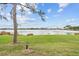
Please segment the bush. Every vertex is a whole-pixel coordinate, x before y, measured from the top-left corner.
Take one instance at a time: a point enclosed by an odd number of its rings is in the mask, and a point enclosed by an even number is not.
[[[79,35],[79,33],[74,33],[75,35]]]
[[[29,34],[26,35],[28,36],[33,36],[34,34],[33,33],[29,33]]]
[[[9,32],[2,31],[1,33],[0,31],[0,35],[11,35],[11,33]]]

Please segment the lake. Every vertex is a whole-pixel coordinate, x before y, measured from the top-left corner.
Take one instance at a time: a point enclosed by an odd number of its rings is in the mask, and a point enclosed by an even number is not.
[[[26,35],[30,33],[33,33],[35,35],[52,35],[57,34],[61,34],[65,35],[66,34],[70,34],[79,33],[79,31],[75,31],[67,30],[18,30],[18,34]],[[13,30],[0,30],[0,32],[3,31],[9,32],[13,34]]]

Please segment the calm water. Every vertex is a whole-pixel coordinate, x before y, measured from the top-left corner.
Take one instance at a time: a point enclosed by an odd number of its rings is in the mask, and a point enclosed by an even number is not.
[[[48,35],[59,34],[70,34],[79,33],[79,31],[75,31],[63,30],[18,30],[18,34],[21,34],[26,35],[30,33],[33,33],[35,35],[47,35],[50,34]],[[13,33],[13,30],[0,30],[0,32],[3,31],[9,32]]]

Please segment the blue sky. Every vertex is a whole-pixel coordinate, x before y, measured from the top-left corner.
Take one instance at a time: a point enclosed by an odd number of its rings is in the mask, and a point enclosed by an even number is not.
[[[46,22],[43,22],[40,17],[41,16],[36,15],[38,14],[32,14],[34,13],[30,12],[31,11],[27,9],[27,11],[26,16],[21,17],[19,14],[19,12],[17,16],[17,21],[19,25],[18,27],[22,27],[26,28],[31,27],[35,28],[36,27],[40,28],[41,27],[53,28],[57,28],[57,27],[61,28],[67,25],[71,25],[76,26],[77,25],[78,27],[79,23],[79,4],[75,3],[69,3],[71,4],[67,3],[63,4],[65,3],[40,3],[35,6],[37,7],[35,8],[40,9],[46,13],[45,15],[46,17]],[[12,22],[11,18],[10,20],[10,16],[9,12],[11,9],[11,5],[8,5],[7,10],[6,8],[6,13],[8,14],[6,14],[9,20],[8,22],[4,20],[0,20],[0,27],[13,27]],[[20,8],[19,5],[18,7],[17,5],[17,12]],[[3,11],[2,14],[5,14]]]

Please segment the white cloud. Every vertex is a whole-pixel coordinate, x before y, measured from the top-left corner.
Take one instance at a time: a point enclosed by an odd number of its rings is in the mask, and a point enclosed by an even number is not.
[[[50,7],[47,11],[49,12],[47,13],[51,13],[52,11],[52,9]]]
[[[19,4],[25,5],[25,3],[21,3]]]
[[[26,12],[27,15],[32,15],[32,13],[30,9],[23,7]],[[19,6],[17,6],[17,11],[20,11],[21,7]]]
[[[35,18],[31,18],[27,17],[28,18],[24,17],[22,18],[17,20],[18,25],[21,26],[25,26],[27,23],[27,25],[32,23],[32,22],[36,20]],[[29,22],[30,22],[30,23],[29,24]]]
[[[39,3],[35,3],[35,8],[38,8]]]
[[[18,14],[17,19],[18,20],[34,20],[30,17],[24,16],[19,16]]]
[[[21,8],[18,4],[17,6],[17,10],[20,10]]]
[[[21,8],[21,6],[19,4],[17,7],[18,12]],[[24,9],[24,10],[29,11],[29,9],[25,7],[22,6]]]
[[[56,12],[60,12],[64,10],[61,8]]]
[[[32,15],[32,12],[30,11],[28,11],[28,15]]]
[[[31,15],[31,14],[30,10],[26,15],[27,16],[22,16],[17,14],[17,22],[19,23],[23,23],[27,21],[32,21],[37,20],[35,18],[28,16]],[[6,15],[5,15],[10,22],[11,20],[12,22],[11,17],[10,13],[6,13]],[[28,15],[28,14],[29,14],[30,15]]]
[[[60,8],[64,8],[70,4],[68,3],[58,3],[59,7]]]
[[[73,18],[72,19],[68,19],[65,21],[70,23],[75,21],[77,20]]]
[[[68,3],[58,3],[59,7],[58,11],[56,12],[60,12],[64,10],[64,8],[68,6],[70,4]]]
[[[47,19],[50,17],[46,16],[44,17]]]
[[[28,21],[33,21],[37,19],[31,17],[23,16],[22,17],[18,15],[17,18],[17,20],[18,24],[25,23]]]

